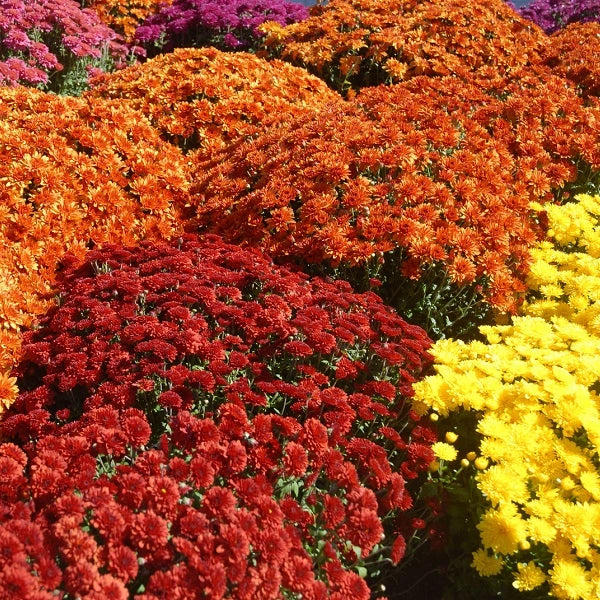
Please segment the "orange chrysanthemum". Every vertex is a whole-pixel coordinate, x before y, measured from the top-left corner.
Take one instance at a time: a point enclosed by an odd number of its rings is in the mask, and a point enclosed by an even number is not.
[[[327,5],[314,8],[310,19],[284,27],[270,22],[262,27],[267,36],[267,44],[275,55],[307,69],[323,78],[340,91],[388,82],[397,82],[419,75],[437,76],[456,75],[465,79],[486,81],[507,74],[514,68],[539,62],[539,53],[547,42],[547,37],[540,28],[520,16],[502,0],[493,0],[483,3],[475,0],[332,0]]]
[[[233,241],[260,246],[278,258],[297,258],[314,264],[325,261],[332,265],[363,265],[380,257],[390,260],[392,250],[399,270],[405,260],[405,274],[419,278],[419,267],[444,263],[455,283],[487,282],[487,295],[500,308],[513,309],[516,295],[524,289],[521,281],[529,261],[523,249],[536,240],[536,226],[529,216],[529,200],[544,198],[519,184],[518,164],[506,145],[495,140],[486,128],[472,118],[465,99],[470,95],[485,105],[487,96],[477,86],[468,86],[453,78],[439,80],[423,77],[403,85],[363,90],[355,104],[338,102],[293,119],[289,123],[221,153],[205,163],[191,189],[193,219],[188,224],[216,232]],[[480,259],[488,256],[498,256],[497,263]]]
[[[92,0],[88,3],[88,7],[95,11],[102,21],[123,35],[125,39],[129,42],[133,41],[137,27],[142,24],[147,17],[158,12],[162,6],[171,4],[171,0]]]
[[[550,41],[543,55],[545,64],[551,67],[555,73],[568,79],[576,85],[584,98],[600,96],[600,64],[598,60],[600,53],[600,22],[590,22],[588,23],[573,23],[558,31],[550,37]]]
[[[190,49],[177,50],[118,72],[103,75],[95,81],[87,96],[117,99],[144,113],[167,140],[177,143],[186,151],[198,149],[205,154],[232,144],[236,139],[257,134],[265,129],[267,122],[272,123],[326,102],[338,100],[338,96],[316,77],[280,61],[268,62],[248,53],[225,53],[214,48]]]

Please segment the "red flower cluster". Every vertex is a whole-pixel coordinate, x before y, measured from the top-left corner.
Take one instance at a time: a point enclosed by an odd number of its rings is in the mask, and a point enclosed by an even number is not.
[[[256,251],[241,250],[210,236],[201,242],[189,235],[173,246],[145,242],[137,248],[110,246],[89,253],[82,266],[68,259],[63,264],[60,302],[23,341],[24,358],[16,372],[23,390],[1,424],[0,474],[0,596],[18,588],[22,598],[49,598],[57,590],[86,599],[134,597],[138,600],[212,598],[280,598],[282,593],[301,594],[303,598],[369,599],[369,588],[355,570],[370,554],[399,560],[425,509],[415,504],[421,476],[431,461],[434,435],[409,409],[410,383],[429,365],[428,338],[420,328],[407,324],[373,294],[356,294],[346,282],[328,282],[275,266]]]

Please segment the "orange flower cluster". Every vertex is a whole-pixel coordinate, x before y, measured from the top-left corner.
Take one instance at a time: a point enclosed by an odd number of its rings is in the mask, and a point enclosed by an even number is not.
[[[325,102],[338,100],[340,96],[331,90],[319,79],[303,70],[277,60],[268,62],[248,53],[226,53],[213,48],[183,48],[117,72],[102,75],[92,82],[92,88],[86,96],[125,100],[130,106],[144,113],[165,139],[180,146],[186,152],[200,149],[202,154],[229,146],[240,137],[256,135],[278,120],[289,120],[292,115],[302,113]]]
[[[590,22],[588,23],[574,23],[558,31],[550,37],[550,42],[543,55],[545,64],[553,68],[554,73],[564,77],[576,84],[582,96],[586,98],[600,96],[600,62],[598,58],[600,54],[600,22]]]
[[[92,0],[86,3],[87,7],[93,9],[98,15],[103,22],[122,34],[126,41],[132,42],[135,36],[135,32],[138,26],[142,24],[148,16],[158,13],[161,6],[171,4],[171,0]]]
[[[539,54],[547,42],[547,36],[532,22],[521,17],[503,0],[388,0],[332,0],[325,6],[314,8],[310,19],[284,27],[274,23],[263,24],[262,31],[267,34],[266,44],[275,55],[306,68],[322,77],[340,91],[367,86],[401,81],[422,74],[433,76],[454,74],[466,79],[476,78],[484,82],[510,72],[513,68],[539,62]]]
[[[357,102],[376,120],[394,119],[393,109],[406,93],[439,98],[435,110],[475,122],[486,130],[496,146],[506,148],[513,158],[518,188],[525,190],[530,200],[552,200],[556,191],[575,184],[586,168],[600,170],[600,107],[587,106],[574,87],[563,78],[553,74],[546,66],[538,65],[534,67],[518,69],[509,77],[487,84],[483,90],[480,84],[469,84],[452,77],[438,78],[424,77],[416,78],[402,84],[363,89],[357,97]],[[423,98],[419,110],[427,110],[429,99]],[[434,131],[427,133],[431,140],[436,140]]]
[[[185,162],[179,151],[161,140],[156,132],[138,113],[109,101],[56,96],[28,88],[0,88],[0,325],[0,373],[11,367],[18,352],[21,329],[31,327],[36,316],[46,311],[49,306],[57,264],[66,251],[82,257],[89,246],[107,241],[131,244],[146,238],[169,238],[180,231],[179,206],[185,202],[188,178]],[[0,405],[9,403],[12,396],[10,387],[0,376]]]
[[[515,294],[525,289],[521,280],[528,264],[528,248],[536,239],[535,223],[529,218],[529,200],[543,198],[521,183],[517,161],[503,142],[469,116],[467,98],[486,100],[484,92],[453,77],[440,80],[422,77],[410,85],[373,88],[360,95],[358,104],[336,102],[218,155],[204,164],[190,190],[196,216],[189,223],[216,232],[229,240],[259,246],[275,257],[295,258],[314,263],[361,265],[379,257],[389,261],[393,250],[402,249],[399,266],[407,277],[418,278],[423,265],[444,264],[451,279],[458,284],[485,283],[488,300],[505,311],[515,307]]]

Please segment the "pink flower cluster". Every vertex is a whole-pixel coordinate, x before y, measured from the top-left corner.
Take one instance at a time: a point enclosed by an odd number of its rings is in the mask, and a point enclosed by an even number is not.
[[[0,0],[0,84],[46,84],[51,73],[63,70],[65,62],[83,58],[100,58],[105,47],[116,60],[124,59],[128,51],[115,32],[101,22],[95,12],[89,9],[82,9],[79,3],[74,0]]]
[[[50,600],[54,591],[85,599],[190,600],[195,598],[274,599],[290,593],[307,599],[368,600],[371,591],[357,570],[367,559],[401,561],[411,535],[427,527],[428,508],[415,500],[422,477],[433,458],[431,447],[437,436],[409,408],[410,383],[430,364],[429,340],[422,329],[406,323],[374,294],[356,294],[347,283],[327,281],[276,266],[259,253],[224,244],[219,238],[186,236],[175,245],[144,243],[134,248],[111,246],[90,252],[82,267],[67,258],[63,266],[60,302],[24,340],[24,358],[17,370],[22,391],[0,426],[0,561],[0,596]]]

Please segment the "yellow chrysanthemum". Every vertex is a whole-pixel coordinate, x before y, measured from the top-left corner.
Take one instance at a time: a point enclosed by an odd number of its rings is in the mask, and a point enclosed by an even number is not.
[[[510,505],[502,506],[498,509],[491,509],[486,512],[477,526],[480,532],[483,545],[500,554],[510,554],[517,551],[520,543],[526,540],[527,534],[527,524],[518,514],[514,505]]]
[[[548,544],[553,541],[556,535],[556,529],[549,521],[544,518],[536,517],[531,517],[527,521],[529,536],[531,539],[544,544]]]
[[[477,480],[479,489],[487,498],[493,506],[512,501],[524,503],[529,499],[530,494],[527,488],[527,481],[523,476],[519,476],[518,471],[507,465],[493,465],[483,472],[477,475]]]
[[[476,569],[479,575],[486,577],[497,575],[503,569],[503,560],[493,555],[489,555],[487,549],[480,549],[473,553],[473,559],[471,566]]]
[[[550,579],[551,591],[554,596],[560,600],[579,600],[582,598],[586,599],[591,597],[592,584],[584,567],[578,561],[567,559],[559,559],[554,562],[553,568],[549,571]]]
[[[520,591],[530,591],[543,584],[547,578],[543,571],[531,561],[527,563],[519,563],[517,566],[518,572],[514,574],[515,578],[513,582],[513,586]]]
[[[456,459],[458,453],[455,447],[450,444],[443,442],[435,442],[431,448],[435,455],[438,459],[448,461],[452,461]]]
[[[579,476],[582,487],[589,492],[592,497],[595,501],[600,501],[600,475],[595,471],[582,471]]]

